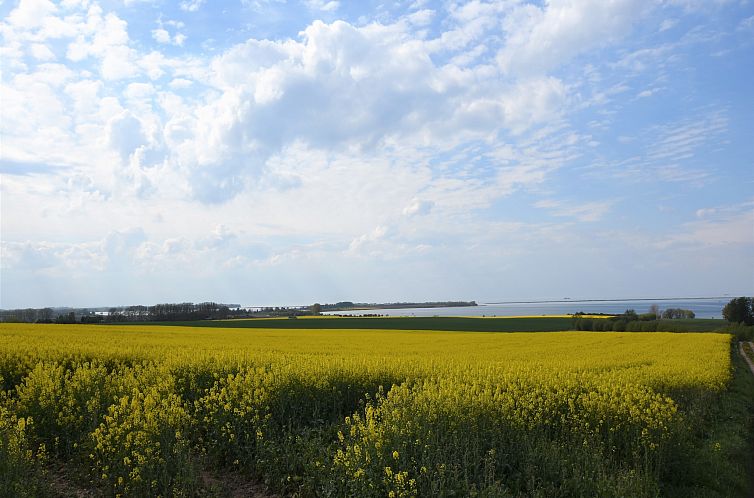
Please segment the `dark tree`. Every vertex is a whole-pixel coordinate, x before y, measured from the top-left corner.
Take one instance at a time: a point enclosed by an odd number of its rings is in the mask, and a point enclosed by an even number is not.
[[[722,311],[723,316],[727,321],[735,323],[743,323],[746,325],[754,325],[754,298],[746,297],[737,297],[739,298],[734,298],[727,304],[725,306]]]
[[[664,319],[691,319],[695,318],[695,313],[691,310],[682,309],[678,308],[668,308],[663,312],[662,317]]]
[[[70,313],[60,315],[55,319],[55,323],[62,324],[72,324],[76,323],[75,313],[73,312],[68,312]]]

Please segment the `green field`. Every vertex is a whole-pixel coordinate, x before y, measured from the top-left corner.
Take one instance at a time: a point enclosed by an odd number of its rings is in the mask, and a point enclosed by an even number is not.
[[[68,496],[85,493],[96,496],[234,496],[259,488],[285,496],[315,497],[510,496],[748,496],[754,379],[732,352],[730,335],[611,332],[494,333],[471,331],[291,328],[292,324],[340,324],[352,319],[272,319],[280,328],[242,327],[261,320],[213,322],[211,328],[155,325],[58,325],[0,324],[0,496]],[[462,320],[498,323],[516,319],[447,319],[450,327]],[[392,319],[355,319],[362,323],[417,323]]]
[[[179,322],[152,322],[146,323],[130,322],[135,325],[157,325],[203,327],[234,328],[333,329],[375,329],[504,332],[543,332],[569,330],[573,329],[573,319],[569,317],[554,317],[545,316],[541,317],[300,317],[296,319],[280,318],[262,318],[231,320],[203,320]],[[709,332],[724,328],[728,322],[718,319],[695,319],[691,320],[660,320],[659,330],[671,331]]]
[[[162,322],[154,324],[200,327],[239,328],[325,329],[378,329],[411,330],[468,331],[493,332],[510,332],[559,331],[572,329],[572,319],[561,317],[511,318],[489,317],[301,317],[296,319],[280,318],[264,318],[229,320],[207,320],[180,322]]]

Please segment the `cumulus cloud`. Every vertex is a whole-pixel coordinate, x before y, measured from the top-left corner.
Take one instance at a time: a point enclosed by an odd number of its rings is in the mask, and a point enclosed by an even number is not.
[[[88,73],[84,79],[69,82],[66,88],[79,112],[86,110],[89,124],[80,123],[80,130],[105,127],[106,143],[119,154],[124,164],[134,159],[139,167],[165,161],[196,199],[209,203],[224,203],[257,184],[279,185],[282,178],[296,178],[276,173],[267,162],[293,143],[333,153],[376,152],[391,147],[405,151],[430,145],[450,148],[467,140],[486,139],[506,130],[516,135],[559,118],[567,102],[566,87],[557,77],[537,76],[521,80],[503,78],[493,65],[466,68],[468,61],[486,52],[479,44],[467,50],[466,43],[495,28],[488,15],[501,13],[499,6],[470,4],[452,11],[454,36],[429,39],[415,29],[428,23],[435,13],[423,9],[391,23],[356,26],[339,20],[329,24],[315,20],[294,39],[276,41],[252,39],[232,47],[210,61],[208,70],[190,69],[156,51],[140,55],[132,46],[125,20],[93,3],[82,16],[70,18],[66,57],[77,63],[93,62],[99,68],[99,83]],[[180,44],[182,39],[170,30],[182,28],[182,23],[161,20],[152,35],[159,44]],[[214,90],[201,99],[185,100],[162,89],[181,91],[197,86],[195,81]],[[114,97],[102,95],[112,82],[141,76]],[[434,55],[445,50],[455,54],[454,62],[435,61]],[[156,83],[167,71],[172,77],[167,87],[157,88]],[[183,3],[182,8],[193,11],[201,2]],[[334,8],[330,3],[319,2],[316,8]],[[155,84],[143,83],[145,73]],[[39,57],[50,56],[38,48]]]
[[[57,10],[56,6],[48,0],[21,0],[16,8],[12,10],[8,16],[8,22],[12,25],[24,28],[35,28],[39,27],[43,24],[45,17],[53,13]]]
[[[55,55],[52,51],[47,45],[43,44],[36,43],[31,46],[31,53],[34,58],[43,61],[47,61],[56,59]]]
[[[339,20],[331,24],[315,21],[302,32],[300,41],[287,40],[279,42],[250,40],[231,49],[213,61],[213,85],[223,91],[219,97],[196,112],[196,124],[191,132],[197,147],[193,174],[201,185],[195,189],[200,198],[221,200],[242,190],[242,185],[257,176],[269,158],[288,144],[300,141],[311,147],[329,150],[344,150],[353,147],[366,151],[391,143],[452,143],[492,134],[503,128],[519,134],[537,125],[557,119],[566,101],[564,84],[554,77],[536,77],[520,82],[505,82],[495,70],[465,71],[451,65],[436,64],[431,57],[432,45],[414,37],[408,25],[401,22],[387,25],[375,24],[358,27]]]
[[[160,20],[156,29],[152,30],[152,38],[160,44],[170,44],[181,47],[187,38],[185,34],[176,31],[173,35],[165,28],[169,25],[178,28],[183,27],[183,23],[173,21],[163,22]]]
[[[159,43],[167,44],[171,42],[171,37],[168,31],[162,28],[158,28],[152,31],[152,35],[155,41]]]
[[[64,275],[69,272],[94,271],[118,271],[132,268],[137,250],[146,240],[143,230],[138,228],[109,232],[105,237],[99,240],[74,243],[57,243],[27,241],[23,242],[2,242],[3,268],[10,270],[22,270],[45,273],[51,275]]]

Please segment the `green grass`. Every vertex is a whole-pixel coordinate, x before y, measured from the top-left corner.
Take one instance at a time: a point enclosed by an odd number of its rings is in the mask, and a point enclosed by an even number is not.
[[[573,319],[569,317],[301,317],[296,319],[278,318],[261,318],[234,320],[210,320],[167,322],[129,322],[123,324],[142,325],[150,324],[159,325],[201,327],[236,328],[312,329],[374,329],[461,331],[492,332],[543,332],[573,330]],[[658,330],[677,332],[711,332],[723,329],[727,324],[723,319],[690,319],[688,320],[661,320]]]
[[[674,319],[672,320],[660,320],[659,330],[676,331],[674,330],[693,332],[707,332],[719,330],[725,328],[729,323],[722,319]]]
[[[666,485],[661,495],[673,498],[700,497],[745,497],[754,496],[754,377],[734,346],[732,353],[732,378],[729,388],[707,400],[700,398],[694,401],[686,412],[686,424],[697,429],[688,433],[687,437],[677,442],[684,458],[666,462],[664,481]]]

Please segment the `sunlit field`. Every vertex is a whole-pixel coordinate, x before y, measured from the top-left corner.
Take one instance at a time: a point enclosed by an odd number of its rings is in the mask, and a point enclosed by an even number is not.
[[[133,325],[103,326],[5,324],[0,325],[0,459],[4,493],[33,496],[46,493],[51,467],[70,489],[88,489],[104,495],[143,496],[186,496],[228,493],[223,476],[255,482],[278,494],[302,496],[624,496],[682,495],[692,489],[723,496],[737,485],[711,483],[707,474],[726,463],[735,441],[716,440],[717,406],[728,397],[734,383],[730,336],[721,334],[575,332],[503,333],[386,330],[201,328]]]

